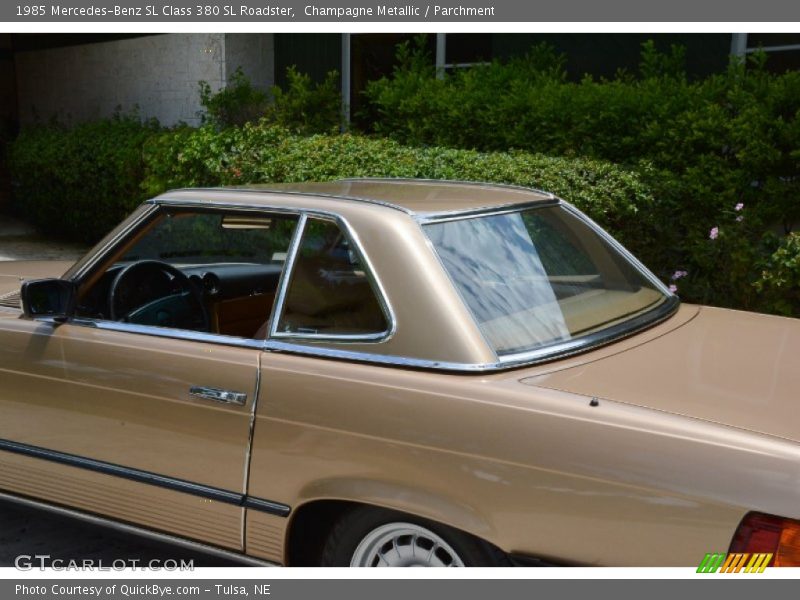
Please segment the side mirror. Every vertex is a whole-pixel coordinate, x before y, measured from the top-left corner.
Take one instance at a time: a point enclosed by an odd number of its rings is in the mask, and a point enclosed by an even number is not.
[[[77,287],[73,282],[60,279],[41,279],[24,281],[20,289],[21,301],[24,315],[28,318],[41,317],[51,317],[58,321],[64,321],[74,313],[76,303]]]

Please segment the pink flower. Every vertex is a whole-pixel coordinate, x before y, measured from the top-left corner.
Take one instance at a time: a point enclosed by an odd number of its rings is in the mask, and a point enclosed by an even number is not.
[[[734,210],[738,212],[739,211],[740,211],[744,208],[744,204],[741,202],[740,202],[735,205]]]
[[[715,240],[718,238],[719,234],[719,228],[715,226],[711,229],[709,233],[709,237],[711,240]]]
[[[670,284],[668,288],[670,292],[670,293],[674,294],[677,293],[678,289],[676,285],[674,284]]]
[[[740,215],[735,218],[736,222],[742,222],[744,218],[744,216],[742,215]]]
[[[670,279],[674,281],[687,276],[688,272],[684,270],[678,270],[674,272]]]

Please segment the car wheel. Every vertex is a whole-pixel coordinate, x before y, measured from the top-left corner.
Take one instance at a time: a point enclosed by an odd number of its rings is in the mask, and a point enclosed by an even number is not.
[[[496,548],[472,536],[443,525],[394,511],[371,507],[360,507],[347,513],[336,522],[324,546],[321,561],[321,566],[382,567],[453,567],[476,566],[511,566],[506,555]]]

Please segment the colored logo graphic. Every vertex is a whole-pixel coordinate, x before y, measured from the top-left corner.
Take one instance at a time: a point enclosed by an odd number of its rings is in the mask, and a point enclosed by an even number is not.
[[[763,573],[773,559],[773,553],[707,553],[695,572],[700,573],[737,573],[741,572],[748,573]]]

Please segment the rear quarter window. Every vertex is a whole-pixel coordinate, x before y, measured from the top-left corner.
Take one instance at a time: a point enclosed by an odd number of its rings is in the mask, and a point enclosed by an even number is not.
[[[388,331],[389,325],[361,256],[344,231],[333,221],[323,219],[309,218],[306,224],[291,274],[283,309],[276,331],[281,334],[324,336],[351,336],[379,334]]]

